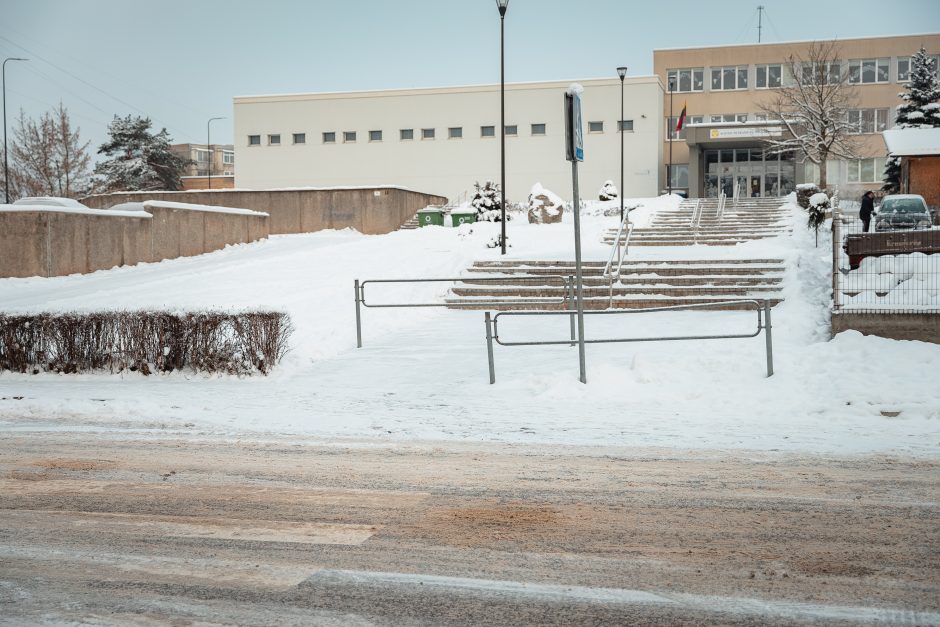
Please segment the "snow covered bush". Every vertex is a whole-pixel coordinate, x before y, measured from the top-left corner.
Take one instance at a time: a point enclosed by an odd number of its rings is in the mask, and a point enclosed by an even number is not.
[[[481,186],[479,182],[474,183],[475,192],[471,200],[471,206],[475,208],[478,214],[477,221],[482,221],[499,222],[502,220],[501,211],[501,199],[499,186],[492,181],[487,181]],[[511,218],[507,214],[507,220]]]
[[[620,196],[618,190],[612,181],[608,180],[603,185],[598,194],[598,199],[601,201],[607,201],[616,199]]]
[[[814,183],[804,183],[796,186],[797,204],[804,209],[809,209],[810,205],[809,198],[818,193],[822,190]]]
[[[529,223],[534,224],[548,224],[561,222],[565,206],[565,202],[558,196],[551,191],[542,187],[540,183],[536,183],[531,189],[528,198],[527,214]]]
[[[104,191],[119,191],[160,190],[173,191],[182,189],[181,174],[192,162],[170,152],[170,137],[165,128],[158,133],[151,133],[151,119],[129,116],[122,118],[115,116],[108,128],[109,140],[99,147],[98,153],[108,157],[96,165],[95,174],[100,178],[95,184]]]
[[[217,312],[182,313],[156,312],[92,312],[82,313],[0,315],[0,370],[37,374],[44,371],[66,374],[107,370],[111,372],[134,371],[146,375],[159,371],[185,370],[242,375],[257,373],[267,374],[284,356],[292,329],[288,315],[280,312],[221,313]]]

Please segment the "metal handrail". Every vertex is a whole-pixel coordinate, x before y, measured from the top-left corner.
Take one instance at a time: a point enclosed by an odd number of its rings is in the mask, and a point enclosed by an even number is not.
[[[417,283],[450,282],[456,283],[471,280],[475,282],[495,282],[508,280],[507,276],[489,277],[464,276],[455,278],[397,279],[373,279],[362,281],[355,279],[354,283],[357,341],[357,347],[362,348],[362,336],[361,307],[378,308],[405,308],[446,307],[453,304],[448,302],[370,304],[365,301],[365,286],[370,283]],[[512,276],[511,279],[524,280],[537,280],[545,282],[559,281],[564,290],[561,299],[551,299],[539,301],[539,305],[567,305],[572,298],[569,286],[570,278],[563,275],[548,274],[546,275],[532,275]],[[531,301],[519,300],[502,300],[498,301],[472,300],[473,306],[494,307],[513,305],[532,305]]]
[[[669,311],[704,309],[734,305],[752,305],[757,313],[757,329],[752,333],[740,334],[668,336],[658,337],[623,338],[583,340],[585,344],[617,343],[657,341],[697,340],[720,339],[736,339],[756,337],[763,330],[765,334],[767,377],[773,376],[772,330],[770,301],[765,299],[761,301],[754,299],[742,299],[710,303],[636,309],[585,311],[583,315],[623,315]],[[569,312],[549,311],[513,311],[499,313],[491,317],[490,311],[485,313],[486,333],[489,365],[490,383],[495,383],[495,370],[493,352],[493,341],[502,346],[533,346],[570,345],[573,339],[560,340],[517,342],[507,342],[500,340],[498,332],[498,319],[503,316],[538,316],[569,315]]]
[[[700,213],[703,200],[702,198],[698,198],[692,214],[692,218],[689,226],[694,228],[697,225],[699,213]]]

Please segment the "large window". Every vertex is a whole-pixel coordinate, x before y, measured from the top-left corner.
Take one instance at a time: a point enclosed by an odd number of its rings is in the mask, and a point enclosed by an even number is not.
[[[711,90],[723,90],[746,89],[748,86],[748,65],[738,66],[714,67],[711,70]]]
[[[846,180],[850,183],[877,183],[882,181],[885,158],[866,158],[868,159],[850,160],[846,162],[847,168],[847,175]]]
[[[842,80],[842,66],[840,62],[827,63],[829,64],[815,63],[803,63],[800,69],[803,78],[803,82],[807,84],[839,84]]]
[[[849,82],[853,84],[863,84],[886,83],[889,79],[889,58],[878,58],[876,59],[854,59],[849,61]]]
[[[208,150],[196,150],[196,161],[200,163],[205,163],[209,161],[209,154],[210,154]]]
[[[759,89],[772,88],[782,87],[782,77],[783,69],[782,64],[763,64],[756,66],[755,87]]]
[[[234,152],[223,152],[223,164],[228,165],[234,164]]]
[[[897,82],[907,82],[910,78],[911,57],[897,57]],[[936,76],[938,73],[938,66],[940,66],[940,56],[936,55],[931,55],[930,58],[933,71]]]
[[[677,134],[675,130],[678,122],[678,117],[667,117],[666,128],[666,140],[684,140],[686,137],[686,129],[689,124],[701,124],[704,120],[703,116],[687,116],[684,122],[683,127]]]
[[[669,165],[667,165],[668,179],[671,179],[671,186],[673,189],[678,188],[689,188],[689,168],[688,164],[673,164],[671,171]]]
[[[704,90],[704,68],[684,68],[682,69],[671,69],[667,71],[667,92],[671,84],[673,92],[699,92]]]
[[[881,132],[888,128],[888,119],[889,109],[885,108],[881,109],[870,109],[848,110],[847,115],[849,124],[852,126],[856,133],[872,133]]]

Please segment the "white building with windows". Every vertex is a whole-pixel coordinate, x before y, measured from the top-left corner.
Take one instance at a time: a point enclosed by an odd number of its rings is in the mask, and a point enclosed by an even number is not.
[[[318,187],[396,185],[458,199],[473,190],[473,183],[500,179],[500,85],[333,93],[317,93],[235,97],[234,102],[235,156],[238,162],[235,184],[237,188],[262,189],[293,187]],[[592,197],[608,179],[620,186],[621,138],[619,127],[623,127],[625,196],[644,197],[656,195],[662,188],[664,90],[658,76],[628,77],[623,83],[624,115],[620,125],[621,85],[619,78],[506,84],[506,197],[514,202],[523,202],[536,182],[566,198],[571,196],[571,165],[565,159],[564,93],[573,81],[582,85],[585,160],[580,167],[581,197]]]

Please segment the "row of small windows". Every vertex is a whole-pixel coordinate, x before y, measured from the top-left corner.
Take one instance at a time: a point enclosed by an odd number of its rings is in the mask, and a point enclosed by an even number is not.
[[[666,117],[666,140],[682,140],[686,139],[686,127],[691,124],[703,124],[707,118],[711,124],[722,123],[746,122],[752,119],[756,121],[768,121],[767,113],[750,114],[746,113],[732,113],[730,114],[712,114],[708,116],[699,115],[687,117],[681,130],[676,132],[676,128],[678,121],[677,117]],[[854,133],[859,134],[868,134],[881,132],[889,128],[890,108],[885,108],[871,109],[856,109],[847,111],[847,121]]]
[[[890,57],[866,59],[852,59],[848,61],[848,82],[852,84],[873,84],[890,82]],[[710,67],[710,87],[711,91],[741,90],[749,88],[749,65]],[[675,92],[703,92],[706,73],[704,67],[690,68],[671,69],[667,71],[667,88]],[[784,83],[784,71],[787,67],[784,63],[755,64],[754,87],[758,89],[781,87]],[[907,82],[910,77],[911,57],[896,57],[896,82]],[[825,68],[826,75],[832,79],[839,77],[843,66],[838,63],[832,63]],[[936,75],[940,66],[940,55],[931,55],[932,69]],[[821,70],[805,64],[801,70],[804,72]]]
[[[547,127],[545,123],[535,123],[530,126],[531,136],[546,136]],[[447,132],[448,139],[463,139],[463,127],[448,127]],[[399,129],[399,141],[409,141],[415,139],[415,129]],[[588,123],[589,133],[604,133],[604,121],[592,121]],[[345,131],[341,134],[343,143],[355,143],[359,137],[357,131]],[[422,128],[419,133],[422,140],[432,140],[436,138],[436,128]],[[337,131],[322,132],[322,143],[327,144],[337,143]],[[495,126],[489,125],[480,127],[480,136],[484,138],[496,136]],[[383,142],[383,130],[372,130],[367,133],[370,142]],[[626,132],[633,132],[633,120],[621,120],[617,128]],[[267,144],[273,146],[281,145],[281,134],[268,134],[267,139]],[[248,146],[260,146],[262,142],[262,135],[248,135]],[[293,133],[292,138],[293,144],[306,144],[306,133]],[[518,136],[518,125],[505,125],[505,132],[507,136]]]

